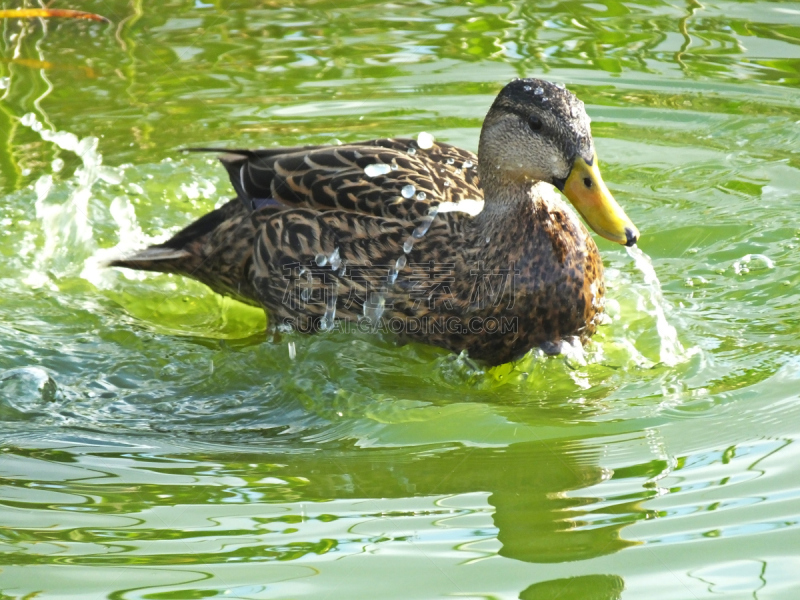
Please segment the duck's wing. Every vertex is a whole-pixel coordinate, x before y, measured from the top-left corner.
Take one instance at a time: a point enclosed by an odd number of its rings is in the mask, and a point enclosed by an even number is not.
[[[341,210],[410,221],[426,214],[429,208],[443,202],[458,202],[463,199],[480,200],[483,196],[477,172],[477,158],[473,153],[445,143],[434,143],[430,148],[421,148],[414,139],[379,139],[362,143],[337,146],[316,146],[254,150],[227,150],[220,158],[240,199],[253,210],[276,203],[291,207],[311,208],[322,211]]]

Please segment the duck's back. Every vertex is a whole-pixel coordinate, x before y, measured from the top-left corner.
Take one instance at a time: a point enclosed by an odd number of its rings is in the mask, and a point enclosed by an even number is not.
[[[322,211],[338,209],[385,217],[412,220],[425,214],[430,207],[442,202],[457,202],[463,199],[483,199],[477,171],[477,157],[472,153],[448,144],[434,143],[425,149],[412,139],[378,139],[361,143],[332,146],[316,146],[251,150],[234,150],[200,149],[224,152],[221,159],[239,199],[252,211],[270,205],[311,208]]]

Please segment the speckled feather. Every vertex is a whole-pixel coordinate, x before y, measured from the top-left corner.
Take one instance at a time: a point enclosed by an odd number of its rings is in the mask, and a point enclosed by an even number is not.
[[[496,365],[519,357],[534,347],[575,336],[585,340],[595,332],[604,292],[601,260],[589,232],[549,183],[530,181],[522,185],[507,181],[478,217],[459,212],[434,213],[440,203],[484,198],[474,154],[443,143],[423,150],[414,140],[386,139],[339,146],[230,151],[222,158],[238,197],[195,222],[168,241],[111,264],[126,267],[183,274],[199,280],[216,291],[265,308],[273,325],[288,323],[302,331],[315,331],[337,320],[355,321],[367,317],[397,324],[401,336],[458,351],[467,350],[472,357]],[[571,138],[552,143],[569,157],[593,151],[588,126],[574,120],[571,107],[577,100],[570,93],[538,80],[520,80],[504,89],[487,117],[487,123],[509,114],[522,114],[537,99],[531,94],[521,97],[516,87],[546,85],[555,113],[544,112],[554,133]],[[387,165],[390,170],[370,178],[364,170],[375,164]],[[402,189],[413,184],[416,195],[405,199]],[[496,159],[481,139],[481,156]],[[484,327],[471,331],[476,319],[482,320]],[[565,175],[554,171],[553,181]]]

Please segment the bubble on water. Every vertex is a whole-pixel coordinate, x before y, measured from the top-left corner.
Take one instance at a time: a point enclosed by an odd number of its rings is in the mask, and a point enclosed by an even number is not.
[[[401,194],[404,198],[409,199],[413,197],[416,191],[415,186],[411,184],[404,186],[401,190]]]
[[[389,173],[392,169],[392,167],[388,165],[381,163],[374,163],[376,164],[371,164],[364,168],[365,174],[369,177],[375,177]]]
[[[773,269],[775,266],[774,262],[767,256],[763,254],[748,254],[733,263],[733,267],[734,271],[737,275],[749,273],[752,270],[756,270]]]
[[[429,149],[433,147],[435,139],[433,135],[429,133],[425,132],[420,132],[417,138],[417,142],[418,146],[422,149]]]

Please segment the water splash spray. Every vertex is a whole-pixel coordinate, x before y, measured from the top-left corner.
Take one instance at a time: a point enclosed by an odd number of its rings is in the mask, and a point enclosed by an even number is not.
[[[627,253],[631,256],[637,269],[644,275],[645,282],[649,289],[650,301],[653,307],[653,315],[656,320],[657,331],[660,338],[660,361],[667,366],[675,366],[686,359],[686,352],[678,338],[676,329],[667,320],[664,308],[666,304],[661,289],[661,285],[651,261],[650,257],[635,245],[626,249]]]

